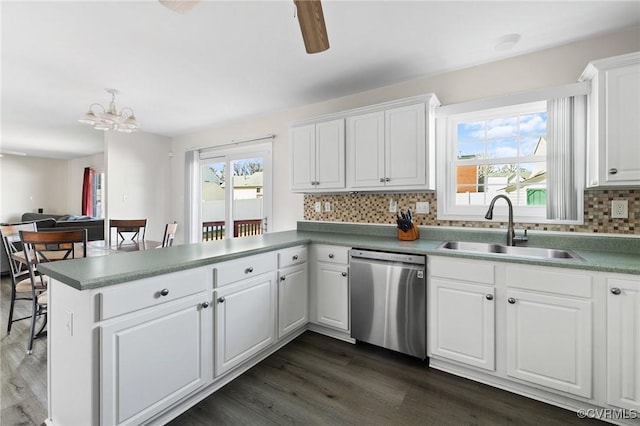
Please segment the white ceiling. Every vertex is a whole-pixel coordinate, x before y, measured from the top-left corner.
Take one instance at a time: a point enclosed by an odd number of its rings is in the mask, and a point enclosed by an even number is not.
[[[1,2],[1,27],[2,153],[20,152],[43,157],[73,158],[103,151],[103,133],[76,121],[94,101],[107,105],[110,98],[104,88],[119,88],[118,107],[132,107],[145,132],[175,136],[239,119],[334,98],[422,76],[484,63],[541,49],[640,24],[640,2],[600,1],[503,1],[495,2],[473,1],[322,1],[331,47],[327,52],[306,55],[292,1],[210,1],[201,3],[185,16],[172,12],[154,0],[131,2],[105,1],[43,2]],[[498,38],[511,33],[521,34],[521,40],[512,50],[494,51]]]

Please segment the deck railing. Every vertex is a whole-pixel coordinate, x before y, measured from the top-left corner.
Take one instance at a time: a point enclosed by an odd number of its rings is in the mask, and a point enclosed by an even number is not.
[[[249,220],[238,220],[234,221],[234,230],[233,237],[241,237],[253,235],[258,235],[263,233],[262,223],[262,219],[253,219]],[[202,241],[219,240],[225,238],[225,221],[209,221],[202,223]]]

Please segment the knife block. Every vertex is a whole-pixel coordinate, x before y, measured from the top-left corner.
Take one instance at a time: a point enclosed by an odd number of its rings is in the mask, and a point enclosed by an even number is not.
[[[398,239],[404,241],[413,241],[419,239],[419,232],[418,227],[414,225],[412,228],[407,231],[404,231],[400,229],[397,230],[398,234]]]

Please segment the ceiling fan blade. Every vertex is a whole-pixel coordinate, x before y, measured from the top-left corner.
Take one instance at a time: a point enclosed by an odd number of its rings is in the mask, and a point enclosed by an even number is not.
[[[158,0],[162,5],[173,11],[181,14],[185,14],[200,2],[202,0]]]
[[[322,7],[320,0],[294,0],[297,10],[297,14],[305,46],[306,52],[311,54],[321,52],[330,48],[326,29]]]

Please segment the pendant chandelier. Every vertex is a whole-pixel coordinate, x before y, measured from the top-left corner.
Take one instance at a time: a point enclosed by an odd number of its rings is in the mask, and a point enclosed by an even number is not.
[[[125,133],[130,133],[139,129],[140,125],[136,119],[133,111],[130,107],[125,107],[118,111],[115,104],[115,95],[120,92],[115,89],[105,89],[112,97],[108,109],[98,103],[91,104],[87,113],[82,118],[77,121],[91,125],[96,129],[105,131],[114,130]]]

